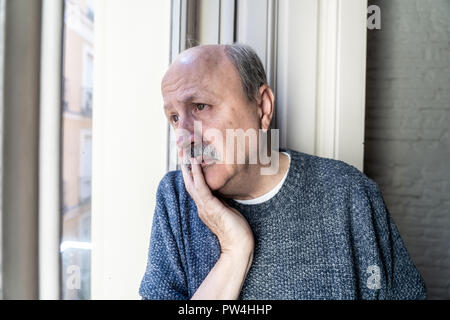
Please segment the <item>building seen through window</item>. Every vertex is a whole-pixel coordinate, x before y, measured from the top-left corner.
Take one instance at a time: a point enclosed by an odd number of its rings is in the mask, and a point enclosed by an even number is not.
[[[62,134],[62,183],[63,193],[61,255],[62,299],[90,299],[91,251],[91,188],[92,166],[92,117],[94,52],[93,47],[94,31],[94,9],[92,0],[65,0],[63,59],[63,91]]]

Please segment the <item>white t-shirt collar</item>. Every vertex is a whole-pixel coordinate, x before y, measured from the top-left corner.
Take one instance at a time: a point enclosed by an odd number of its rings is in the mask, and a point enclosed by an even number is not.
[[[260,196],[256,198],[247,200],[243,200],[233,199],[235,201],[241,204],[247,205],[251,205],[260,204],[269,200],[275,196],[279,191],[283,185],[284,182],[288,174],[290,166],[291,160],[291,158],[289,154],[285,152],[281,152],[285,154],[289,157],[289,166],[282,180],[271,190],[263,195]]]

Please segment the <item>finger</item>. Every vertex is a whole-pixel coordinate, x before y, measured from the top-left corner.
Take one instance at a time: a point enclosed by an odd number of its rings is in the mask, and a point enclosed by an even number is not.
[[[209,198],[213,196],[209,188],[206,183],[199,161],[193,158],[191,158],[192,170],[192,174],[195,188],[199,196],[200,197],[204,199],[204,200]]]
[[[187,168],[185,164],[182,163],[181,165],[181,169],[183,177],[187,191],[192,195],[191,192],[193,188],[194,190],[194,183],[192,175]]]

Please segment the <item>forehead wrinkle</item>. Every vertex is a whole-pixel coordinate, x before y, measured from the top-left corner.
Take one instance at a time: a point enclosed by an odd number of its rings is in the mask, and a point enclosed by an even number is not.
[[[195,89],[190,90],[186,92],[186,91],[178,95],[177,100],[180,103],[187,103],[203,99],[208,99],[213,98],[214,94],[205,88],[201,88],[201,90]]]
[[[171,107],[170,100],[181,104],[185,104],[196,100],[209,99],[214,101],[221,100],[221,91],[213,92],[210,87],[212,83],[216,83],[217,86],[224,87],[224,79],[229,78],[226,71],[229,71],[230,63],[222,53],[218,55],[216,50],[215,55],[207,54],[201,54],[197,55],[192,59],[182,60],[175,61],[169,69],[164,78],[162,84],[162,90],[168,101],[166,107]]]
[[[183,77],[177,77],[175,81],[169,81],[172,79],[167,79],[167,74],[163,79],[161,83],[161,92],[168,91],[170,92],[175,91],[182,85]]]
[[[195,94],[187,94],[189,95],[184,95],[177,99],[178,102],[182,104],[186,104],[194,101],[199,99],[200,98],[199,95]]]
[[[163,98],[174,96],[176,97],[178,92],[181,90],[181,92],[185,92],[187,90],[191,90],[190,88],[186,89],[187,88],[182,88],[184,83],[186,83],[186,79],[182,76],[180,77],[176,77],[176,81],[171,81],[164,78],[161,85],[162,95],[163,93]],[[167,104],[165,100],[164,106],[165,110],[173,106],[171,104],[169,101]],[[177,102],[178,100],[180,100],[175,98]]]
[[[163,95],[164,93],[173,94],[179,92],[194,92],[200,90],[207,90],[207,85],[210,81],[207,77],[197,74],[196,70],[170,70],[163,79],[161,84],[161,88]]]

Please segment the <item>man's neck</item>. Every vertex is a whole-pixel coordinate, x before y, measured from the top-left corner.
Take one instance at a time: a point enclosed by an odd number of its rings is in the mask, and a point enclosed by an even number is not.
[[[261,168],[270,167],[270,163],[266,166],[260,164],[248,165],[245,166],[234,179],[230,180],[226,187],[222,188],[219,192],[223,197],[236,199],[239,200],[248,200],[260,197],[276,187],[277,185],[283,178],[289,168],[289,158],[287,155],[280,152],[279,155],[279,168],[277,174],[271,175],[261,175]]]

